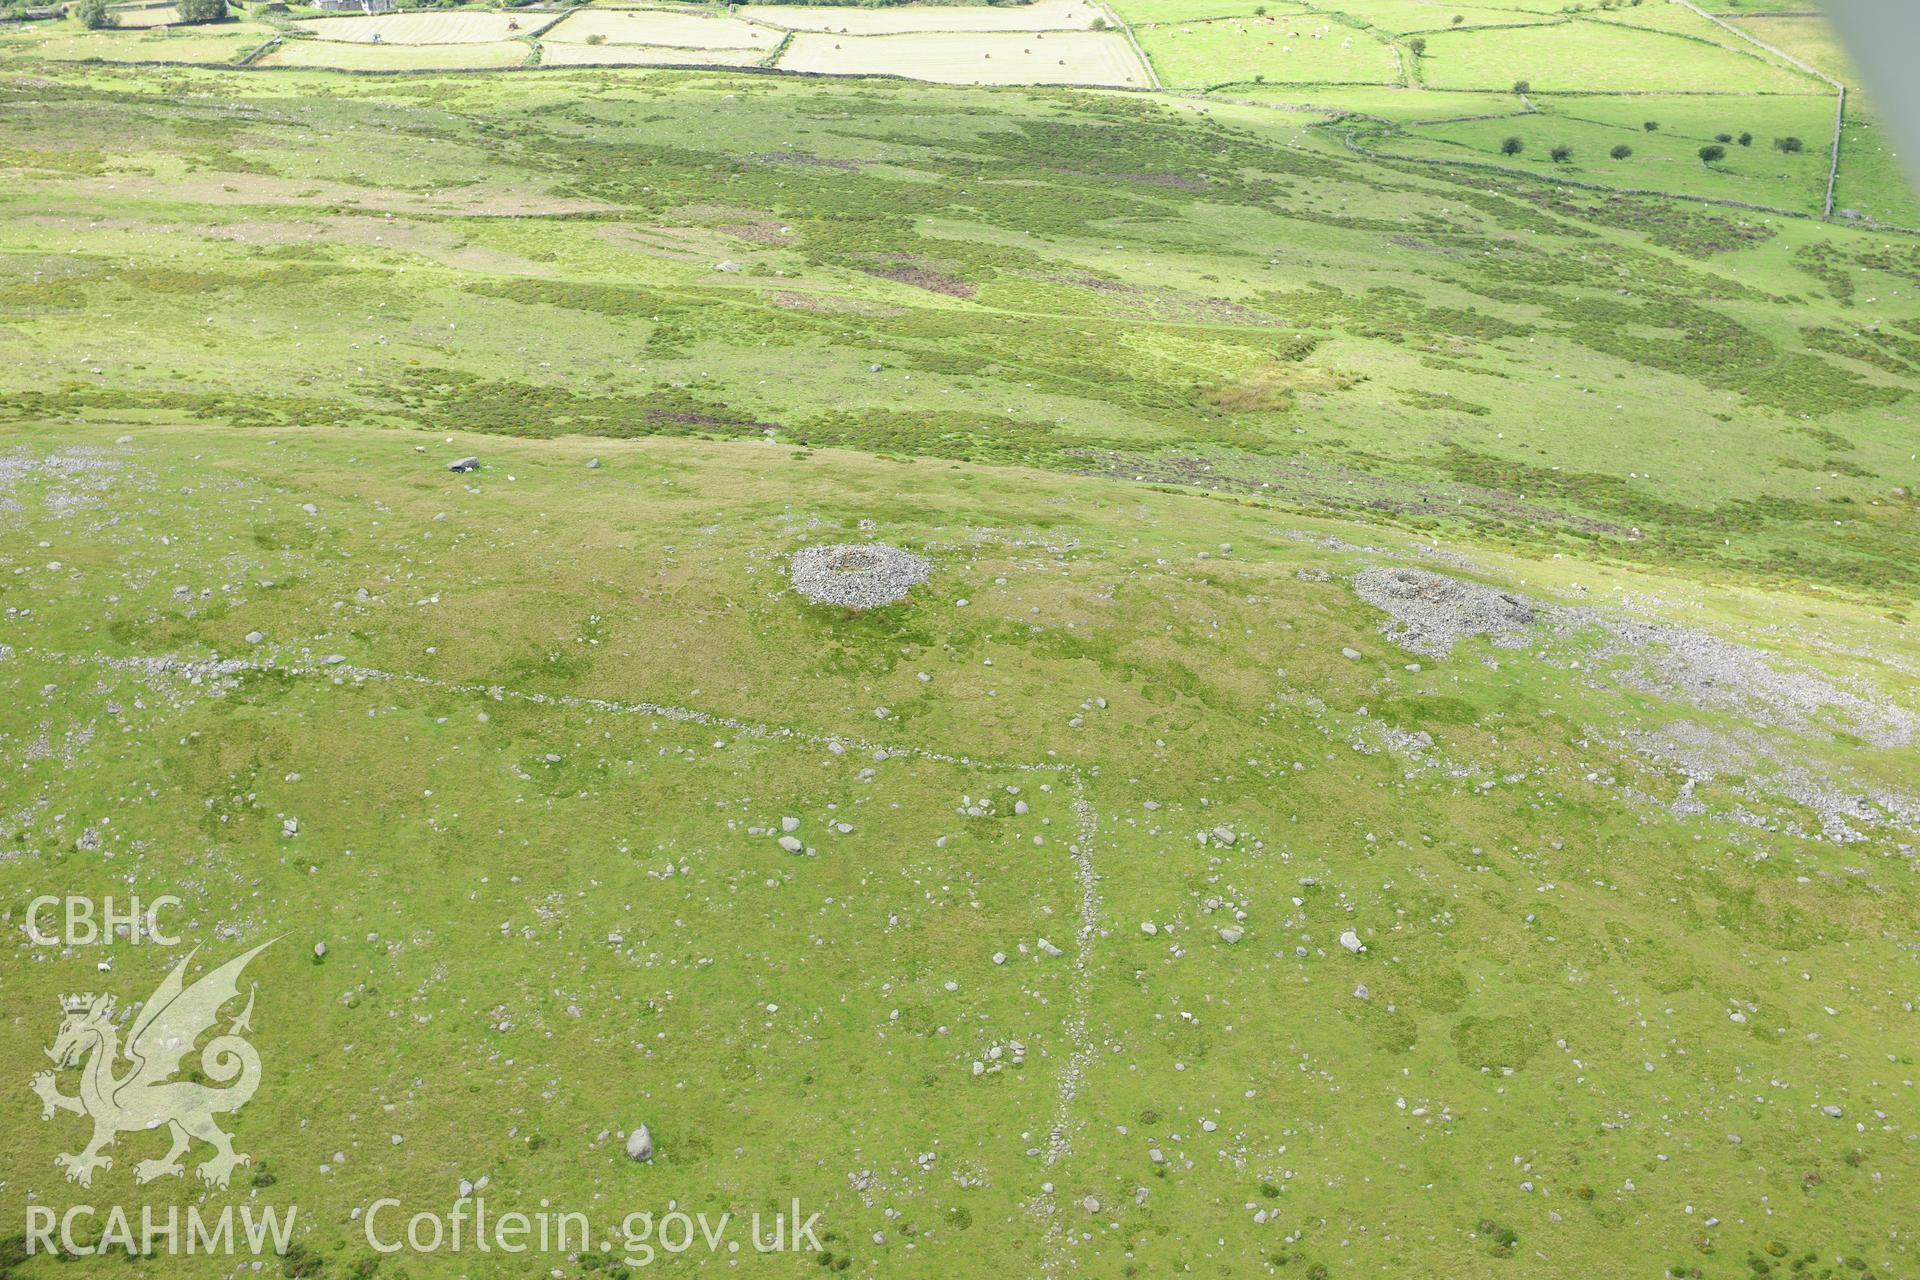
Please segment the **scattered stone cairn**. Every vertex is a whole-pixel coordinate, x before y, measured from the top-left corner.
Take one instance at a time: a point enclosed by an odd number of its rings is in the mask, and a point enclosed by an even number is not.
[[[826,545],[806,548],[793,555],[788,573],[794,589],[811,601],[856,609],[874,608],[895,603],[931,575],[932,565],[926,560],[882,543]]]
[[[1524,596],[1409,566],[1367,568],[1353,578],[1354,588],[1363,600],[1389,614],[1392,621],[1382,629],[1392,643],[1430,657],[1446,657],[1460,639],[1473,634],[1488,634],[1496,646],[1512,648],[1525,646],[1527,630],[1535,620],[1535,605]]]

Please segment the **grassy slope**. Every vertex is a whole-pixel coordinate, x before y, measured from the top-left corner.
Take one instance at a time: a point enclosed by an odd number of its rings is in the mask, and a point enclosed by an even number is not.
[[[1879,701],[1910,705],[1917,528],[1910,391],[1920,370],[1912,243],[1860,231],[1361,160],[1304,116],[1221,103],[667,74],[382,79],[41,66],[16,56],[4,92],[0,460],[93,452],[108,488],[29,474],[0,503],[2,894],[182,890],[202,930],[288,938],[261,959],[257,1038],[271,1073],[237,1129],[276,1181],[242,1190],[302,1206],[303,1248],[339,1276],[367,1258],[347,1213],[376,1193],[444,1205],[459,1177],[585,1209],[763,1207],[796,1195],[826,1212],[834,1253],[860,1275],[1177,1274],[1618,1274],[1625,1264],[1732,1278],[1814,1255],[1804,1274],[1910,1268],[1912,852],[1884,833],[1846,850],[1790,833],[1810,820],[1730,764],[1696,786],[1628,741],[1693,723],[1857,788],[1911,788],[1913,750],[1787,731],[1604,680],[1568,640],[1408,664],[1343,578],[1438,535],[1521,591],[1674,617],[1845,675]],[[937,565],[908,605],[855,619],[779,594],[782,557],[810,540],[863,537],[859,520]],[[19,1088],[0,1094],[0,1129],[25,1139],[0,1176],[0,1223],[76,1194],[50,1176],[72,1137]],[[0,1073],[33,1069],[60,990],[99,983],[86,954],[34,963],[17,934]],[[113,660],[218,653],[262,666],[212,688]],[[817,855],[794,859],[744,831],[795,811]],[[663,1155],[638,1171],[603,1132],[645,1119]],[[1073,857],[1076,782],[1097,820],[1091,882]],[[403,1263],[409,1276],[526,1274],[471,1258]],[[115,990],[157,981],[165,956],[120,953]],[[970,1063],[1017,1038],[1025,1067],[973,1077]],[[817,1275],[812,1262],[745,1260],[742,1271]],[[910,748],[882,763],[827,736]],[[645,701],[750,721],[688,724]],[[133,1138],[98,1198],[124,1194]],[[1194,838],[1222,822],[1243,834],[1230,850]],[[466,451],[489,464],[469,481],[443,469]],[[955,812],[994,793],[1000,817]]]
[[[368,422],[529,433],[766,435],[900,453],[1006,461],[1243,487],[1294,503],[1555,546],[1859,589],[1910,588],[1916,580],[1909,393],[1915,374],[1912,243],[1786,219],[1576,195],[1358,159],[1297,114],[1217,104],[1207,112],[1120,96],[998,92],[990,115],[965,91],[664,73],[392,81],[91,68],[5,90],[21,180],[6,197],[7,416],[298,424]],[[1596,417],[1571,428],[1563,409],[1571,386]]]
[[[458,1177],[490,1176],[494,1206],[767,1208],[791,1195],[825,1211],[831,1249],[863,1275],[1168,1274],[1181,1268],[1479,1275],[1616,1273],[1623,1233],[1650,1262],[1730,1277],[1772,1249],[1900,1268],[1912,1162],[1907,1026],[1902,928],[1916,908],[1911,874],[1883,839],[1845,850],[1727,820],[1754,805],[1735,776],[1691,788],[1702,816],[1670,816],[1682,778],[1623,751],[1621,734],[1687,721],[1744,733],[1735,719],[1611,684],[1557,640],[1533,656],[1476,642],[1408,668],[1342,577],[1408,551],[1402,538],[1232,503],[1003,469],[683,441],[532,441],[329,427],[268,430],[9,428],[0,457],[87,457],[110,471],[9,483],[1,791],[9,903],[40,890],[180,892],[200,929],[286,939],[260,960],[256,1039],[270,1070],[235,1129],[274,1177],[254,1198],[301,1205],[304,1250],[334,1276],[369,1256],[348,1214],[378,1194],[444,1206]],[[1540,597],[1647,606],[1852,676],[1886,699],[1901,676],[1835,646],[1912,664],[1912,641],[1865,612],[1814,603],[1786,630],[1776,596],[1697,589],[1681,579],[1492,556],[1483,572]],[[863,521],[936,562],[936,577],[904,606],[857,619],[779,593],[782,556]],[[16,937],[0,1064],[24,1077],[86,955],[36,964]],[[18,1088],[0,1096],[13,1146],[0,1205],[69,1202],[49,1159],[73,1138]],[[1898,784],[1912,757],[1760,729],[1779,748]],[[1095,933],[1079,941],[1072,778],[1092,807]],[[265,668],[195,683],[119,660],[217,654]],[[408,1275],[520,1275],[504,1259],[404,1259]],[[793,858],[745,831],[794,813],[816,854]],[[647,1119],[663,1156],[639,1171],[605,1132]],[[154,983],[171,957],[148,948],[119,954],[114,989]],[[775,730],[674,721],[647,700],[742,718]],[[1027,1063],[975,1078],[970,1062],[1017,1038]],[[143,1142],[129,1137],[92,1196],[116,1195]],[[1062,1071],[1080,1045],[1096,1047],[1062,1112]],[[753,1274],[813,1274],[811,1264],[750,1259]],[[470,449],[488,461],[471,480],[443,468]],[[1231,850],[1194,840],[1222,823],[1241,835]],[[960,817],[962,798],[989,795],[997,816]],[[1247,938],[1231,947],[1216,932],[1239,910]],[[162,1182],[141,1199],[176,1204],[190,1193]],[[1355,959],[1334,944],[1351,927],[1370,945]],[[908,749],[876,765],[863,741]]]

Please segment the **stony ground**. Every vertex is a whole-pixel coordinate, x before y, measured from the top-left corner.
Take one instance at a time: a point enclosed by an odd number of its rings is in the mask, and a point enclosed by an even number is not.
[[[0,880],[11,912],[42,887],[178,893],[210,954],[280,937],[256,963],[262,1088],[234,1123],[254,1200],[299,1203],[301,1274],[521,1275],[496,1260],[374,1259],[353,1216],[376,1193],[444,1207],[464,1180],[498,1196],[600,1207],[765,1207],[796,1195],[824,1212],[834,1264],[863,1275],[1266,1273],[1613,1274],[1623,1233],[1662,1266],[1725,1276],[1814,1256],[1800,1272],[1903,1274],[1915,1128],[1905,924],[1915,909],[1914,646],[1872,611],[1814,601],[1788,620],[1768,595],[1407,537],[1206,499],[1013,471],[687,442],[532,442],[356,429],[267,432],[57,427],[0,439],[5,647],[0,653]],[[150,990],[172,957],[153,948],[39,950],[17,935],[1,1057],[25,1083],[73,987]],[[855,610],[808,602],[788,575],[811,549],[882,542],[927,563],[897,605]],[[79,1136],[22,1087],[0,1097],[16,1147],[0,1175],[7,1213],[76,1196],[51,1160]],[[87,1194],[129,1196],[135,1137]],[[624,1135],[646,1123],[654,1161],[627,1160]],[[811,1261],[752,1258],[756,1271],[811,1274]],[[200,1195],[164,1182],[140,1194],[164,1205]]]
[[[46,1207],[298,1205],[285,1256],[217,1273],[397,1279],[640,1275],[613,1233],[540,1260],[375,1254],[361,1217],[379,1196],[443,1211],[466,1192],[519,1210],[820,1212],[825,1255],[662,1258],[663,1270],[876,1276],[1913,1276],[1914,1094],[1920,477],[1913,471],[1920,259],[1888,210],[1911,204],[1866,114],[1849,115],[1839,189],[1866,217],[1804,217],[1822,157],[1767,147],[1832,90],[1557,95],[1570,33],[1663,57],[1609,60],[1590,84],[1711,63],[1770,79],[1782,68],[1693,39],[1679,4],[1536,13],[1548,0],[1473,5],[1416,53],[1428,4],[1358,0],[1337,39],[1399,66],[1404,86],[1232,83],[1196,98],[637,70],[391,76],[78,62],[114,49],[251,47],[252,20],[194,33],[0,31],[0,682],[0,992],[0,1275],[206,1276],[203,1260],[23,1261],[17,1226]],[[245,1165],[226,1188],[133,1179],[163,1139],[129,1132],[84,1188],[54,1164],[85,1132],[30,1089],[74,992],[113,993],[126,1020],[180,954],[167,946],[36,945],[21,925],[46,894],[175,896],[195,968],[268,944],[248,972],[260,1091],[231,1121]],[[1204,61],[1304,15],[1122,6]],[[1627,132],[1638,164],[1713,204],[1576,187]],[[1731,127],[1761,142],[1708,170],[1696,144]],[[1524,133],[1523,177],[1461,165]]]

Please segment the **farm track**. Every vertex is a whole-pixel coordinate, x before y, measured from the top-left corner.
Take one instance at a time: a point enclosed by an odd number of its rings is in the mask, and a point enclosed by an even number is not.
[[[1117,29],[1124,35],[1146,73],[1148,83],[1146,87],[1152,91],[1162,91],[1164,87],[1156,67],[1140,43],[1131,25],[1115,9],[1103,2],[1100,6]]]

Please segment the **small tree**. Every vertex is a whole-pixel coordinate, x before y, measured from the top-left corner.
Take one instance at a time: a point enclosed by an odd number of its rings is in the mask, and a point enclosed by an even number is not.
[[[1572,158],[1573,150],[1570,145],[1560,144],[1551,148],[1549,153],[1552,160],[1557,163],[1566,163]]]
[[[1464,15],[1457,14],[1452,16],[1451,21],[1452,25],[1461,25],[1464,21]]]
[[[1775,139],[1774,144],[1777,149],[1784,153],[1790,154],[1802,152],[1804,145],[1800,138],[1793,136],[1783,136]]]
[[[227,16],[227,0],[176,0],[176,7],[182,23],[192,23],[219,21]]]
[[[1409,43],[1409,47],[1416,57],[1425,55],[1427,44],[1425,39],[1420,37],[1415,37]]]
[[[1753,135],[1749,132],[1743,132],[1738,135],[1737,140],[1738,144],[1743,147],[1751,147],[1753,140]]]
[[[1717,143],[1726,144],[1733,142],[1733,136],[1729,133],[1720,133],[1715,135]]]
[[[1709,144],[1700,148],[1698,152],[1699,157],[1703,163],[1711,165],[1723,159],[1726,154],[1725,147],[1718,144]]]
[[[110,28],[118,25],[118,18],[107,8],[106,0],[79,0],[70,10],[73,17],[84,27],[91,30]]]
[[[1632,147],[1626,144],[1618,144],[1613,147],[1609,154],[1614,160],[1624,160],[1630,157],[1633,153]]]
[[[1519,136],[1509,136],[1503,140],[1501,147],[1502,155],[1513,156],[1520,154],[1524,149],[1525,143]]]
[[[1530,90],[1530,81],[1523,79],[1516,80],[1513,86],[1513,92],[1517,94],[1527,94]]]
[[[1643,121],[1643,130],[1650,133],[1657,132],[1660,127],[1659,122],[1653,120]]]

